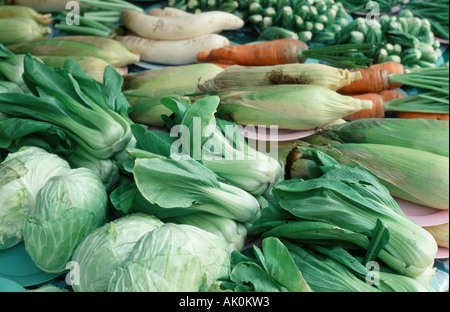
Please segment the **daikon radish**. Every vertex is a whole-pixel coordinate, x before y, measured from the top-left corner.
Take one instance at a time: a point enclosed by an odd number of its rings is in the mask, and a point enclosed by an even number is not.
[[[178,17],[158,17],[149,15],[142,12],[131,10],[123,10],[120,16],[121,23],[128,29],[140,36],[144,38],[156,40],[183,40],[190,39],[206,35],[220,32],[224,30],[234,30],[244,27],[244,20],[231,13],[220,11],[212,11]]]
[[[195,63],[197,62],[197,54],[201,51],[214,49],[215,48],[232,46],[228,38],[218,34],[210,34],[191,39],[183,40],[173,40],[169,41],[148,39],[137,36],[116,36],[113,38],[124,44],[127,48],[132,49],[140,55],[140,60],[153,63],[172,65],[183,65]]]
[[[159,7],[161,8],[156,8],[152,9],[147,12],[147,15],[149,15],[157,17],[174,17],[189,16],[193,14],[183,10],[172,7]]]

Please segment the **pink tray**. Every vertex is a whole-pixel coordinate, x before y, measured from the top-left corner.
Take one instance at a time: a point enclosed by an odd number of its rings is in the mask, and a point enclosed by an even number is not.
[[[435,257],[437,259],[444,259],[449,258],[449,250],[448,248],[440,247],[439,246],[437,253]]]
[[[443,210],[431,208],[398,198],[394,198],[399,205],[403,212],[412,220],[416,223],[421,226],[431,226],[443,224],[449,222],[449,210]]]

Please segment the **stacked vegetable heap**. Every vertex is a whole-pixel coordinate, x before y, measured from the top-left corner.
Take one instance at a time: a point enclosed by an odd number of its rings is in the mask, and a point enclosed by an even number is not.
[[[439,248],[448,248],[448,226],[419,226],[400,208],[399,199],[440,211],[449,210],[449,177],[448,64],[437,64],[438,44],[430,40],[429,60],[421,55],[415,63],[403,47],[398,58],[373,56],[389,46],[350,38],[356,31],[346,27],[363,26],[357,18],[349,24],[344,2],[324,1],[169,1],[170,6],[146,12],[125,1],[79,0],[89,8],[81,13],[82,28],[64,23],[64,10],[56,7],[41,10],[58,14],[52,23],[69,34],[60,38],[0,36],[0,229],[0,252],[23,245],[36,267],[67,282],[63,289],[50,282],[29,287],[24,291],[133,292],[435,292],[430,285],[435,273],[435,260]],[[308,134],[299,139],[278,142],[274,151],[272,142],[248,140],[243,134],[255,125]],[[241,29],[247,21],[258,27],[261,42],[232,45],[225,32]],[[1,9],[41,20],[44,15],[26,6],[11,5]],[[167,65],[161,68],[127,72],[139,60]],[[68,263],[77,263],[76,275],[69,271]],[[191,28],[176,31],[182,22]],[[290,33],[277,28],[291,26]],[[417,93],[407,97],[409,87]]]

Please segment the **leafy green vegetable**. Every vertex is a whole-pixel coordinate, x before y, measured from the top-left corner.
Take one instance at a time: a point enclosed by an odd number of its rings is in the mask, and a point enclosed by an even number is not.
[[[246,256],[238,251],[234,251],[232,255],[233,264],[230,276],[221,283],[221,287],[227,289],[232,289],[233,291],[258,292],[308,292],[312,291],[304,279],[301,272],[290,255],[288,250],[278,238],[272,237],[267,237],[262,242],[262,251],[254,244],[252,248],[254,254],[254,258]]]
[[[37,194],[36,199],[36,206],[26,219],[23,226],[23,232],[25,247],[36,265],[45,272],[59,273],[66,271],[66,264],[71,258],[76,248],[88,234],[105,223],[107,208],[107,197],[105,187],[94,172],[86,168],[78,168],[69,170],[52,177],[44,184]]]
[[[195,292],[208,290],[216,280],[229,274],[230,266],[230,256],[225,242],[219,239],[216,235],[193,226],[166,223],[141,237],[131,251],[125,262],[112,273],[109,283],[108,291],[130,291],[153,292],[157,291],[166,292]]]
[[[0,163],[0,199],[1,203],[0,210],[0,250],[12,247],[23,240],[23,224],[26,218],[34,211],[37,201],[36,197],[41,188],[45,185],[47,181],[53,177],[66,172],[71,169],[67,161],[38,147],[22,147],[17,152],[9,153],[4,161]]]
[[[79,281],[72,286],[75,292],[102,292],[107,291],[109,279],[113,271],[123,264],[139,239],[144,235],[158,227],[162,226],[163,222],[151,215],[140,213],[133,213],[117,219],[106,224],[90,233],[75,250],[72,260],[78,263],[79,267]]]
[[[121,151],[131,138],[130,122],[123,115],[124,98],[119,96],[118,81],[113,75],[119,75],[115,70],[105,70],[105,85],[100,84],[81,70],[81,67],[74,61],[69,58],[63,68],[46,66],[28,54],[24,59],[24,70],[23,79],[32,94],[12,93],[0,93],[0,112],[5,114],[9,117],[24,118],[50,123],[62,129],[67,137],[74,141],[95,157],[100,158],[108,158]],[[112,107],[116,108],[120,113],[113,111]]]

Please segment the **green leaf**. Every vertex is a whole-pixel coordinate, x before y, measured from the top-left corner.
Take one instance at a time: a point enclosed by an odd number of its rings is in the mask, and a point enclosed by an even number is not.
[[[240,287],[236,289],[239,289],[242,293],[242,291],[265,292],[279,292],[283,290],[260,266],[253,262],[241,262],[232,269],[230,276],[231,280],[235,282]]]
[[[371,261],[373,261],[377,258],[380,251],[388,244],[390,235],[389,231],[385,224],[379,219],[378,219],[375,227],[370,238],[370,242],[365,256],[364,265]]]
[[[185,135],[182,136],[182,140],[183,147],[189,146],[189,155],[195,159],[201,159],[201,154],[203,143],[213,134],[212,130],[207,137],[205,132],[206,128],[213,122],[212,126],[215,127],[215,119],[214,115],[220,102],[220,98],[216,96],[208,96],[195,101],[186,111],[182,119],[181,125],[185,126],[189,132],[189,136]]]
[[[137,187],[145,198],[152,204],[156,204],[164,208],[189,207],[196,203],[202,203],[203,196],[202,189],[207,188],[220,188],[219,183],[216,178],[214,173],[194,160],[184,160],[178,161],[166,159],[136,159],[135,166],[133,172]]]
[[[288,250],[278,238],[269,237],[262,240],[262,246],[265,257],[265,268],[268,273],[276,282],[292,292],[309,292],[311,289],[303,277],[301,272],[291,257]]]
[[[136,140],[139,147],[149,152],[160,155],[165,157],[169,157],[171,153],[171,148],[172,144],[176,141],[176,138],[170,136],[170,133],[165,131],[159,130],[155,130],[149,131],[145,125],[135,124],[131,126],[131,130]]]

